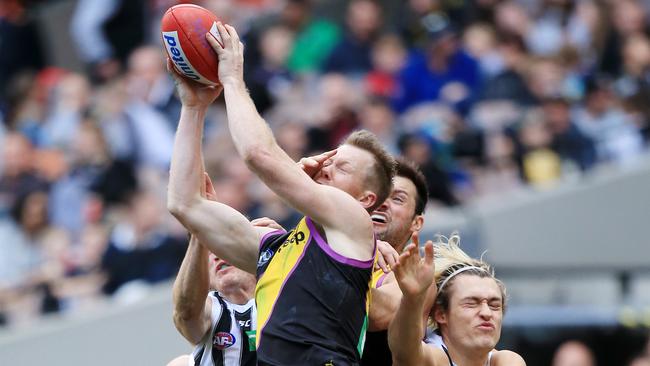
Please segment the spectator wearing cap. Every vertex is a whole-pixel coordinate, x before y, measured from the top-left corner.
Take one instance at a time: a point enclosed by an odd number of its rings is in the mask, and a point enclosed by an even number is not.
[[[441,101],[454,106],[462,111],[469,107],[480,85],[480,72],[478,63],[460,47],[456,29],[444,15],[436,13],[425,16],[421,21],[429,33],[429,41],[424,52],[415,52],[410,58],[401,73],[398,94],[394,101],[394,106],[398,112],[402,112],[413,106],[423,102]]]

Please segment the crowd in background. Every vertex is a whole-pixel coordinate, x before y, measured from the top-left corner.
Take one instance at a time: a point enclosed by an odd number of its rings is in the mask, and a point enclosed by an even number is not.
[[[633,163],[647,149],[650,129],[650,3],[639,0],[410,0],[406,1],[246,0],[194,0],[237,28],[246,43],[245,80],[256,105],[273,129],[278,142],[293,159],[333,148],[346,134],[361,127],[376,133],[393,154],[401,154],[418,163],[426,175],[433,206],[456,206],[525,186],[545,188],[564,178],[574,178],[602,163],[621,166]],[[187,235],[165,210],[167,176],[180,105],[165,67],[158,26],[165,9],[181,1],[161,0],[78,0],[68,30],[85,67],[82,73],[50,64],[47,38],[31,12],[49,1],[1,1],[0,7],[0,324],[30,322],[40,313],[73,311],[90,307],[111,295],[114,301],[128,301],[141,296],[146,285],[173,278],[185,251]],[[220,200],[251,217],[268,216],[289,227],[299,218],[253,176],[235,152],[228,133],[224,105],[217,101],[208,117],[204,141],[206,171],[213,177]]]

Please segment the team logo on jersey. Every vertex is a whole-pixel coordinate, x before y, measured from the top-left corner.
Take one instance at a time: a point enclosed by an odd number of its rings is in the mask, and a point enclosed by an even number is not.
[[[266,250],[260,254],[258,261],[257,266],[260,267],[267,263],[272,257],[273,255],[273,251],[270,249],[268,249]]]
[[[236,339],[234,335],[230,333],[226,332],[219,332],[215,334],[213,341],[213,346],[219,350],[223,350],[230,347],[235,344]]]

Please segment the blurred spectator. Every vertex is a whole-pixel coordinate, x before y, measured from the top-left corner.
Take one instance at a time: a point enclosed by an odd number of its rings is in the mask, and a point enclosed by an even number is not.
[[[36,190],[26,191],[19,195],[11,208],[10,216],[2,221],[2,229],[0,233],[0,242],[3,246],[2,255],[2,263],[0,267],[2,271],[1,281],[3,285],[22,285],[39,270],[44,258],[40,243],[50,229],[47,209],[49,197],[46,190]]]
[[[570,106],[567,100],[560,98],[552,98],[544,101],[542,106],[547,125],[552,135],[552,140],[551,147],[560,156],[564,163],[569,162],[576,165],[581,170],[586,170],[593,166],[596,161],[596,154],[594,142],[582,132],[578,128],[571,119]]]
[[[166,72],[165,60],[162,55],[158,47],[150,46],[145,46],[134,49],[128,59],[128,70],[127,79],[129,95],[133,99],[149,105],[166,117],[170,125],[175,128],[180,111],[180,103],[176,96],[173,81]]]
[[[624,53],[623,48],[627,40],[634,36],[641,36],[643,33],[648,34],[648,16],[638,0],[621,0],[617,1],[608,2],[609,7],[608,12],[610,17],[611,25],[610,30],[606,36],[604,47],[602,51],[599,69],[603,72],[613,76],[618,74],[623,71],[623,63]]]
[[[590,138],[595,142],[597,156],[600,161],[627,162],[641,155],[643,141],[640,133],[626,114],[615,104],[616,100],[605,81],[593,80],[588,84],[584,107],[579,108],[575,114],[575,120],[578,127]]]
[[[426,47],[429,38],[427,29],[424,25],[421,20],[431,14],[435,14],[441,10],[439,1],[435,0],[410,0],[402,2],[402,7],[400,13],[396,18],[397,23],[396,26],[399,33],[409,47],[420,48]]]
[[[292,76],[287,67],[287,61],[293,45],[294,39],[294,34],[290,29],[284,26],[279,25],[268,28],[262,36],[258,45],[259,49],[260,60],[253,66],[249,67],[249,72],[245,74],[246,78],[246,84],[249,89],[251,97],[254,101],[259,113],[263,114],[287,93],[292,81]]]
[[[395,107],[399,112],[403,112],[410,107],[422,102],[439,100],[464,110],[470,105],[480,85],[480,77],[478,64],[474,59],[461,49],[457,37],[457,31],[445,16],[438,14],[432,14],[421,20],[429,32],[430,39],[424,54],[417,52],[411,56],[400,76],[400,90],[395,102]]]
[[[529,32],[532,22],[523,4],[516,1],[509,0],[500,2],[496,7],[494,13],[494,21],[497,32],[505,34],[513,34],[518,36],[525,40]]]
[[[524,42],[522,38],[514,34],[503,34],[498,41],[498,53],[492,57],[488,55],[485,60],[484,68],[487,78],[479,97],[482,100],[509,100],[521,105],[531,105],[536,102],[535,98],[530,91],[525,79],[525,74],[528,57]]]
[[[89,82],[85,76],[74,73],[59,77],[60,79],[53,88],[50,97],[50,112],[45,118],[43,125],[39,132],[38,140],[42,146],[60,148],[64,148],[70,145],[83,118],[84,113],[89,109],[92,90]]]
[[[146,29],[147,19],[145,15],[145,2],[141,0],[109,0],[98,2],[91,0],[79,0],[77,4],[71,20],[70,31],[72,38],[76,42],[77,50],[89,68],[90,74],[93,80],[102,82],[107,81],[116,76],[124,66],[131,51],[144,42]]]
[[[497,48],[497,35],[492,25],[476,23],[469,26],[465,29],[462,38],[463,48],[473,57],[479,62],[482,77],[491,77],[503,70],[503,63],[500,52]]]
[[[359,100],[355,98],[355,88],[351,81],[340,74],[325,74],[320,81],[320,98],[319,103],[321,111],[320,121],[313,127],[309,131],[309,151],[324,151],[334,148],[351,132],[358,127],[359,121],[353,105]]]
[[[2,157],[3,164],[0,176],[0,217],[7,213],[14,204],[18,196],[31,191],[44,188],[46,183],[37,173],[34,169],[34,152],[32,144],[21,134],[13,132],[6,134],[2,142]]]
[[[523,122],[518,131],[519,150],[519,154],[518,160],[520,164],[522,176],[524,180],[532,184],[540,186],[546,186],[560,178],[562,171],[562,165],[561,158],[556,151],[552,150],[552,134],[545,122],[541,111],[537,110],[531,110],[526,115]]]
[[[650,90],[650,40],[647,36],[641,35],[633,35],[626,39],[623,45],[623,69],[615,85],[616,90],[619,95],[623,97],[631,97],[648,93]]]
[[[65,232],[50,225],[48,218],[48,192],[38,189],[22,193],[13,204],[10,217],[6,219],[0,219],[0,291],[5,293],[0,302],[0,309],[5,308],[12,322],[23,322],[42,312],[59,311],[59,302],[52,292],[52,285],[63,276],[64,271],[59,254],[69,246],[68,238]]]
[[[325,62],[323,68],[324,72],[336,72],[350,74],[368,72],[371,68],[371,47],[378,34],[382,21],[381,9],[377,3],[371,0],[353,0],[349,3],[346,15],[346,31],[343,37],[334,47]]]
[[[596,365],[593,353],[586,345],[578,341],[567,341],[559,346],[554,355],[552,366],[594,366]]]
[[[127,213],[116,225],[110,235],[109,244],[102,260],[102,268],[107,272],[108,280],[104,287],[104,292],[111,295],[122,286],[132,281],[143,281],[151,284],[171,278],[175,275],[180,265],[185,251],[186,238],[175,238],[166,233],[163,227],[161,218],[163,214],[162,203],[153,193],[141,191],[134,194],[129,204]]]
[[[285,24],[296,33],[295,40],[292,51],[289,57],[287,67],[293,72],[301,73],[318,71],[334,46],[340,38],[340,31],[338,26],[324,19],[316,19],[312,13],[312,0],[288,0],[286,5],[282,11],[282,18]]]
[[[418,165],[426,179],[430,199],[436,200],[447,206],[457,205],[458,201],[453,193],[450,180],[446,173],[442,170],[434,159],[433,150],[433,143],[429,137],[422,133],[410,133],[400,136],[398,143],[401,153],[404,157]]]
[[[8,89],[11,80],[24,71],[37,71],[45,66],[46,59],[40,34],[36,24],[26,8],[23,1],[17,0],[2,0],[0,4],[0,46],[0,90],[0,121],[7,112],[7,95],[10,91]]]
[[[597,11],[594,7],[589,5],[590,1],[577,2],[566,0],[541,1],[541,9],[528,30],[526,41],[531,52],[537,55],[550,56],[557,54],[563,48],[568,46],[587,51],[592,42],[592,29],[596,28],[594,23],[598,17]],[[580,12],[577,7],[581,5]]]
[[[101,130],[92,119],[85,119],[78,127],[68,152],[70,156],[70,168],[67,174],[54,184],[52,188],[52,219],[55,224],[68,230],[75,236],[79,234],[86,223],[98,220],[101,216],[101,212],[97,213],[92,211],[97,209],[101,210],[101,205],[122,202],[136,188],[135,175],[132,167],[128,162],[112,160],[105,140]]]
[[[278,124],[274,129],[274,134],[280,147],[295,161],[299,161],[303,157],[307,155],[307,146],[308,142],[306,130],[303,126],[297,123],[286,121]]]
[[[397,155],[399,151],[397,145],[397,138],[399,135],[399,127],[396,123],[396,117],[389,104],[383,100],[379,99],[372,99],[363,104],[359,112],[359,117],[360,127],[374,133],[391,154]]]
[[[550,98],[567,97],[566,71],[558,58],[534,58],[527,61],[525,74],[528,88],[532,94],[535,101],[541,101]]]
[[[477,165],[468,167],[473,174],[472,178],[475,197],[484,197],[505,190],[513,190],[521,186],[520,176],[518,166],[515,159],[515,144],[512,138],[502,133],[493,133],[485,137],[485,157],[486,161],[483,166]]]
[[[143,167],[166,171],[170,161],[173,144],[174,128],[178,115],[167,114],[164,106],[158,108],[154,105],[149,93],[145,93],[152,85],[149,73],[155,76],[156,81],[170,76],[162,74],[162,56],[156,57],[152,49],[140,49],[132,55],[129,72],[125,78],[121,78],[99,90],[97,98],[103,102],[95,105],[95,113],[98,117],[112,153],[117,159],[132,161]],[[140,75],[140,61],[154,69]],[[177,103],[173,100],[167,99],[167,103]],[[166,94],[168,98],[172,98],[172,94]]]
[[[393,34],[387,34],[378,38],[374,43],[372,47],[370,56],[372,67],[366,76],[365,82],[368,94],[385,98],[391,98],[395,96],[399,88],[397,76],[399,72],[403,67],[406,61],[406,49],[401,39],[397,36]]]

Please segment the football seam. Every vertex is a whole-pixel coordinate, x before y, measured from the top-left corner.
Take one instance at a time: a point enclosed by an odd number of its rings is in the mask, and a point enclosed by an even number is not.
[[[171,15],[174,19],[175,23],[179,26],[178,29],[179,33],[183,35],[183,36],[194,50],[206,67],[207,68],[209,68],[209,64],[195,46],[186,33],[182,27],[180,27],[180,23],[175,15],[173,10],[172,9],[171,14]],[[219,83],[209,79],[209,78],[202,74],[201,75],[202,77],[211,82],[216,84],[220,84]],[[216,51],[212,50],[215,54],[216,56]],[[199,70],[196,71],[200,74]],[[189,57],[188,60],[189,62]],[[218,75],[217,78],[218,80]]]

